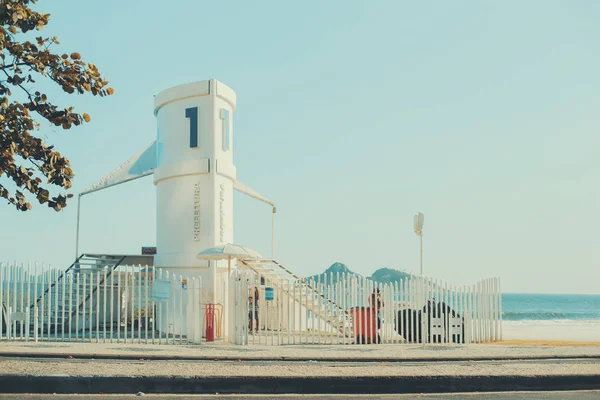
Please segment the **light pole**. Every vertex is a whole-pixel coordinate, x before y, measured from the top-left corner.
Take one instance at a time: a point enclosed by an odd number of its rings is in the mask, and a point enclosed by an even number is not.
[[[423,274],[423,248],[422,243],[424,219],[424,214],[423,214],[419,212],[418,214],[414,216],[414,231],[416,235],[420,237],[420,271],[421,277]]]

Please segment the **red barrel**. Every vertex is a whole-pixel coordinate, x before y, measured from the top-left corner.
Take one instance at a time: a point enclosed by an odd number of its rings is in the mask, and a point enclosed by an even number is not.
[[[207,304],[206,309],[206,342],[214,342],[215,334],[215,304]]]
[[[349,311],[353,318],[353,320],[355,339],[355,344],[364,344],[377,343],[379,342],[378,335],[376,314],[370,307],[358,307]]]

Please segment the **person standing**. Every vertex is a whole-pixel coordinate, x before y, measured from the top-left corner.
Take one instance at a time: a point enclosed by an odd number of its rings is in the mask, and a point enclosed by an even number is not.
[[[258,332],[259,326],[259,293],[258,288],[254,287],[254,293],[250,295],[248,299],[249,303],[249,312],[248,316],[249,320],[249,330],[251,333],[254,329],[254,332]]]
[[[383,306],[384,308],[384,302],[382,298],[381,297],[381,292],[379,288],[378,288],[374,290],[369,299],[369,303],[371,308],[375,308],[375,312],[377,316],[377,329],[379,330],[381,327],[381,310]]]

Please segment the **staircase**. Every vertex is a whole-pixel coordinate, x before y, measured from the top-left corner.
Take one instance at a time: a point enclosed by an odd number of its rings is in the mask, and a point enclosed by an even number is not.
[[[345,336],[350,338],[354,336],[352,325],[352,319],[348,312],[304,279],[296,275],[282,265],[274,260],[244,260],[238,259],[242,266],[247,269],[253,271],[261,277],[278,291],[289,296],[302,307],[306,308],[309,312]]]
[[[60,332],[63,326],[66,331],[72,328],[68,326],[69,320],[77,325],[77,331],[80,326],[85,326],[85,321],[78,322],[78,315],[84,315],[86,320],[95,318],[98,311],[98,305],[89,307],[90,301],[94,302],[98,288],[103,286],[105,281],[109,279],[114,270],[121,264],[126,257],[121,255],[105,255],[83,254],[75,260],[73,264],[59,275],[57,279],[52,279],[53,283],[43,291],[31,306],[31,323],[33,328],[35,315],[33,311],[34,307],[38,307],[39,326],[43,332],[53,333]],[[101,276],[100,282],[93,281],[90,287],[90,279],[96,276]],[[106,271],[106,276],[93,274],[100,271]],[[68,292],[72,286],[73,293]],[[67,279],[72,279],[72,283]]]

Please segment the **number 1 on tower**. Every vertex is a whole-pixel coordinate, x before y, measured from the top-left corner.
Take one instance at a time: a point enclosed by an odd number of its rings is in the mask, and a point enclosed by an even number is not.
[[[186,118],[190,118],[190,148],[198,148],[198,107],[193,107],[191,108],[187,108],[185,111]]]

